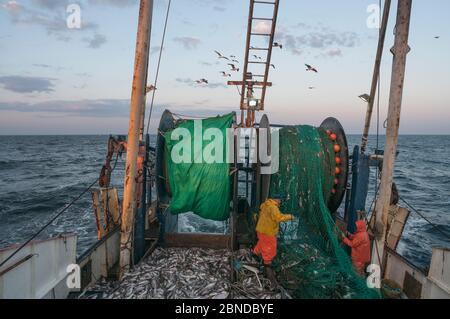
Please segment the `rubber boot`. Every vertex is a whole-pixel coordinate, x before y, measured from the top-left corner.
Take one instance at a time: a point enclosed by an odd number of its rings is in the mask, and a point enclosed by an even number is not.
[[[278,285],[276,279],[275,274],[270,264],[266,265],[265,263],[264,265],[264,271],[267,278],[270,281],[272,288],[278,287],[276,286]]]

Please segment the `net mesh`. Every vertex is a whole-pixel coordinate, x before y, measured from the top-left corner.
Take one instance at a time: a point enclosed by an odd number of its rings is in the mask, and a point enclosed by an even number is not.
[[[350,257],[341,246],[337,236],[337,228],[327,205],[334,182],[335,156],[333,148],[333,143],[323,129],[304,125],[286,127],[280,130],[280,157],[279,171],[271,177],[270,195],[279,194],[283,198],[281,209],[282,213],[291,213],[297,217],[295,221],[283,224],[280,229],[278,244],[278,253],[274,265],[280,284],[290,291],[294,298],[378,298],[378,293],[374,290],[367,287],[365,279],[359,276],[353,269]]]

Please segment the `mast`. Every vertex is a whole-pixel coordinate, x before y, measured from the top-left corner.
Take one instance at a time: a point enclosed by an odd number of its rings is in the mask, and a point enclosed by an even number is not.
[[[143,114],[142,108],[144,107],[149,54],[150,34],[152,15],[153,0],[141,0],[140,5],[139,18],[136,45],[135,62],[132,88],[129,123],[127,149],[126,166],[124,182],[124,191],[120,246],[120,269],[119,276],[121,277],[130,267],[132,252],[132,239],[135,213],[136,211],[136,191],[137,161],[139,149],[141,118]]]
[[[390,50],[393,54],[393,62],[390,93],[385,146],[384,153],[383,166],[381,175],[380,194],[377,200],[374,213],[376,220],[375,231],[376,241],[372,255],[373,264],[378,264],[381,268],[383,265],[387,221],[389,210],[393,175],[394,163],[396,155],[399,129],[401,108],[407,55],[410,50],[408,43],[411,12],[412,0],[398,0],[397,19],[395,31],[395,36],[394,47]]]
[[[363,134],[362,138],[361,147],[361,153],[365,153],[368,141],[368,138],[371,121],[377,86],[379,80],[380,68],[384,46],[386,31],[388,23],[391,4],[391,0],[385,0],[380,32],[374,69],[371,87],[370,96],[368,103]]]

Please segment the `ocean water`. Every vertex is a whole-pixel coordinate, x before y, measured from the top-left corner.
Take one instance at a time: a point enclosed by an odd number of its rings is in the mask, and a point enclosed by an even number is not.
[[[98,177],[106,152],[108,136],[0,136],[0,247],[22,242],[32,235],[55,214],[80,193]],[[450,136],[408,136],[399,137],[399,153],[395,169],[395,179],[401,196],[418,209],[450,237]],[[426,268],[430,260],[432,247],[450,247],[450,241],[416,214],[412,212],[397,250],[405,257],[418,267]],[[39,237],[43,238],[65,232],[76,233],[78,237],[78,252],[81,253],[96,241],[95,221],[91,204],[91,194],[87,193],[45,231]],[[180,224],[184,231],[222,232],[225,227],[224,223],[207,222],[191,215],[181,217]],[[124,158],[119,160],[112,179],[112,185],[117,186],[120,193],[123,182]],[[371,186],[367,206],[372,202],[376,172],[372,172]],[[350,147],[360,142],[360,136],[351,134],[348,138]],[[370,138],[369,150],[375,149],[375,137]],[[384,137],[380,137],[379,148],[383,147]]]

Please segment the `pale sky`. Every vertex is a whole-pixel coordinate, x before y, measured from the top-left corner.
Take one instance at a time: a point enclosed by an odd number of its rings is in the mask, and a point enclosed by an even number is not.
[[[138,13],[138,0],[0,0],[0,134],[124,134],[127,130]],[[272,60],[276,67],[269,75],[274,86],[267,91],[266,111],[272,123],[303,124],[317,125],[328,116],[339,118],[348,134],[359,134],[362,130],[366,105],[356,96],[369,91],[379,30],[367,28],[368,6],[379,0],[281,0],[277,29],[277,41],[284,45],[282,50],[275,48]],[[153,132],[165,107],[181,114],[221,114],[238,110],[239,98],[236,88],[226,86],[227,79],[221,76],[220,71],[229,71],[228,65],[216,57],[214,50],[243,59],[248,15],[248,0],[172,0],[172,4],[156,99],[154,116],[151,126]],[[450,0],[414,0],[410,34],[411,51],[408,56],[401,124],[401,134],[450,134],[450,64],[448,60],[450,49]],[[386,118],[392,59],[393,32],[397,3],[393,0],[382,68],[381,95],[381,123]],[[155,0],[153,23],[149,79],[154,78],[167,0]],[[82,29],[68,29],[66,8],[71,2],[81,6]],[[197,86],[193,80],[207,77],[210,86]],[[319,69],[318,74],[305,71],[305,62]],[[230,79],[241,80],[241,70]]]

